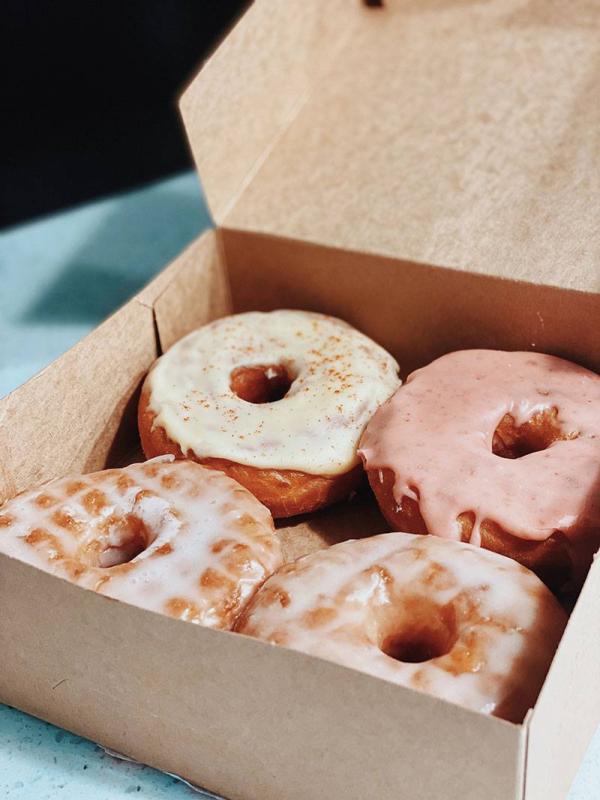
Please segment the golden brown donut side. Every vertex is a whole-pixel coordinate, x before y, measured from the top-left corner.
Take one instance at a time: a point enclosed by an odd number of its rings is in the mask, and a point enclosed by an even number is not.
[[[363,478],[363,470],[360,464],[347,472],[336,475],[314,475],[292,470],[263,469],[215,458],[198,458],[193,452],[183,453],[179,445],[168,437],[164,428],[155,425],[155,414],[149,406],[149,393],[143,389],[138,408],[138,425],[142,447],[147,459],[166,454],[172,454],[178,459],[186,458],[212,468],[221,470],[241,484],[269,509],[275,518],[284,518],[314,511],[345,499],[357,489]]]
[[[558,592],[571,579],[573,568],[572,542],[561,532],[556,530],[548,539],[541,541],[525,540],[512,535],[487,518],[481,522],[481,546],[485,548],[511,558],[532,571],[551,589]],[[422,517],[418,502],[411,498],[404,496],[399,505],[393,495],[394,476],[390,469],[384,470],[367,470],[368,479],[382,513],[389,525],[391,530],[426,535],[430,533]],[[466,512],[457,517],[461,528],[461,541],[469,542],[473,526],[473,514]]]

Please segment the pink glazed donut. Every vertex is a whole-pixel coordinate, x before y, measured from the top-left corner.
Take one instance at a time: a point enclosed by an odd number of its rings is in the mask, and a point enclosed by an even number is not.
[[[509,556],[536,572],[551,588],[563,592],[578,589],[600,544],[600,376],[568,361],[538,353],[474,350],[449,353],[410,375],[402,388],[374,414],[358,447],[382,512],[393,529],[466,541]]]
[[[392,533],[341,543],[286,565],[266,581],[239,618],[235,631],[343,664],[406,687],[414,688],[481,712],[520,722],[536,699],[566,623],[566,615],[555,597],[534,574],[508,558],[469,545],[405,533]]]

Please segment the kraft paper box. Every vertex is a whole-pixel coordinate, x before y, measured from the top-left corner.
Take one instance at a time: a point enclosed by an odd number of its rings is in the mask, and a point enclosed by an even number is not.
[[[123,464],[140,457],[134,414],[141,381],[153,360],[190,329],[230,311],[298,307],[331,313],[346,319],[392,351],[406,373],[445,352],[466,347],[533,349],[565,356],[597,371],[600,367],[600,105],[597,101],[600,9],[583,0],[566,4],[519,0],[397,0],[372,9],[351,0],[256,2],[183,94],[180,108],[217,228],[198,239],[147,288],[87,338],[0,404],[0,498],[64,474]],[[0,697],[3,701],[235,800],[414,800],[557,800],[564,797],[600,716],[600,563],[594,561],[536,705],[521,726],[489,717],[336,665],[241,636],[199,628],[98,595],[0,555]],[[386,530],[375,504],[366,496],[280,528],[288,558],[354,536]]]

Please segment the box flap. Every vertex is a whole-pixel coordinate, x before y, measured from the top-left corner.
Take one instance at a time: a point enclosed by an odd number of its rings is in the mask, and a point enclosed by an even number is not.
[[[147,764],[176,774],[234,800],[363,800],[371,796],[385,800],[413,800],[418,797],[452,800],[520,800],[521,727],[343,667],[240,635],[211,630],[128,605],[84,589],[0,553],[0,646],[3,658],[0,674],[0,699]]]
[[[222,222],[228,210],[255,173],[310,91],[316,76],[334,57],[357,12],[347,0],[328,0],[326,8],[320,0],[288,0],[284,4],[266,1],[254,3],[185,91],[180,102],[181,112],[210,210],[216,222]]]
[[[73,472],[90,472],[104,467],[108,461],[118,465],[137,445],[136,414],[138,389],[149,366],[157,355],[152,310],[135,300],[126,305],[61,357],[22,386],[0,401],[0,502],[27,488]],[[104,355],[108,348],[115,354],[112,359]]]
[[[483,2],[387,0],[382,8],[368,8],[357,3],[320,3],[291,1],[281,5],[259,0],[183,96],[182,109],[196,161],[217,221],[226,226],[399,257],[407,260],[517,278],[588,291],[600,290],[600,105],[597,100],[600,45],[600,8],[584,0],[567,4],[502,0]]]
[[[600,317],[600,294],[593,294],[443,268],[288,239],[227,229],[221,231],[232,291],[233,306],[237,311],[268,310],[285,307],[306,308],[341,317],[368,335],[393,354],[400,364],[402,377],[445,353],[455,350],[481,347],[545,352],[578,362],[592,370],[600,371],[600,337],[597,330]]]
[[[587,747],[600,721],[600,685],[598,679],[600,660],[600,615],[597,610],[600,596],[600,558],[596,557],[576,605],[572,613],[544,685],[530,720],[527,760],[525,800],[564,800],[575,776]]]
[[[166,351],[173,343],[192,330],[215,318],[232,312],[228,280],[217,232],[211,230],[206,232],[186,249],[171,265],[169,281],[155,299],[153,305],[157,332],[162,352]]]

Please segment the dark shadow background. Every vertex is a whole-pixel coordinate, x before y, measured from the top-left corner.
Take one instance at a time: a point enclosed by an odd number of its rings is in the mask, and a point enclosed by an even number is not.
[[[2,148],[0,163],[0,228],[98,196],[132,187],[187,168],[192,164],[176,107],[176,97],[191,75],[245,9],[250,0],[103,0],[96,2],[65,0],[4,0],[0,5],[0,125]]]

